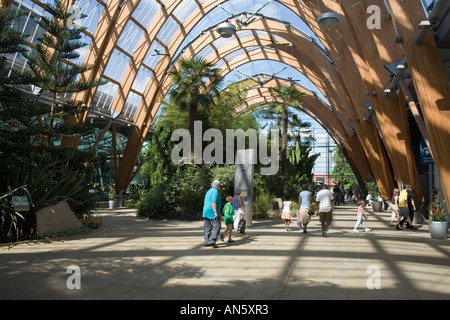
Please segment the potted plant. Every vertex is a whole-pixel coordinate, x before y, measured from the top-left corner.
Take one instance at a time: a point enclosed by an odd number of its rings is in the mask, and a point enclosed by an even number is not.
[[[383,202],[379,200],[379,195],[377,194],[376,193],[373,202],[371,203],[374,212],[382,212],[383,208]]]
[[[429,208],[429,227],[431,238],[436,239],[446,239],[448,230],[448,220],[445,211],[445,201],[442,200],[436,197],[434,201],[431,204]]]
[[[111,186],[109,192],[108,196],[109,200],[109,208],[111,209],[115,209],[116,207],[116,199],[115,190],[114,186]]]

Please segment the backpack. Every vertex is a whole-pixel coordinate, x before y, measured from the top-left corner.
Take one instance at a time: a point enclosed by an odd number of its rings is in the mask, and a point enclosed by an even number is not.
[[[408,203],[408,194],[406,189],[405,189],[401,191],[399,195],[399,206],[402,207],[407,207]]]

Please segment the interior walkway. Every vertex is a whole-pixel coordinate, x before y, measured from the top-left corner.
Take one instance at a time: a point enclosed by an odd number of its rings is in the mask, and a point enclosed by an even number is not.
[[[92,234],[70,239],[17,244],[12,246],[0,246],[0,299],[164,299],[175,300],[212,299],[253,299],[257,300],[318,299],[450,299],[450,240],[435,240],[430,238],[427,224],[415,231],[397,231],[389,226],[389,212],[371,213],[366,223],[373,231],[355,234],[351,231],[356,220],[356,205],[344,205],[336,208],[328,239],[321,236],[318,218],[312,220],[307,235],[298,230],[294,222],[290,232],[285,231],[282,220],[254,221],[246,239],[236,235],[234,244],[218,241],[219,248],[203,247],[203,222],[148,221],[136,217],[133,209],[100,210],[103,216],[103,229]],[[68,289],[67,281],[71,274],[66,271],[71,264],[79,267],[81,289]]]

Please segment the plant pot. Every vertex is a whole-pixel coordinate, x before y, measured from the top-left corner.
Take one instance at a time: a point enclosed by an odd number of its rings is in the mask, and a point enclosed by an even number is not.
[[[383,202],[381,201],[373,201],[375,202],[371,202],[373,211],[376,212],[381,212],[383,207]]]
[[[109,208],[111,209],[115,209],[117,205],[116,200],[109,200]]]
[[[448,221],[444,222],[434,221],[429,221],[429,228],[430,234],[432,239],[445,239],[447,238],[448,228]]]

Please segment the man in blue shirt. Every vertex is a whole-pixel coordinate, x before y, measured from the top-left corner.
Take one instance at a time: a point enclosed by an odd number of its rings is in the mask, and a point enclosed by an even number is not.
[[[220,183],[218,180],[214,180],[211,188],[207,192],[204,199],[203,215],[202,216],[204,220],[204,240],[205,238],[204,246],[212,246],[217,249],[216,240],[219,235],[221,226],[220,217],[221,201],[219,191],[220,187]]]

